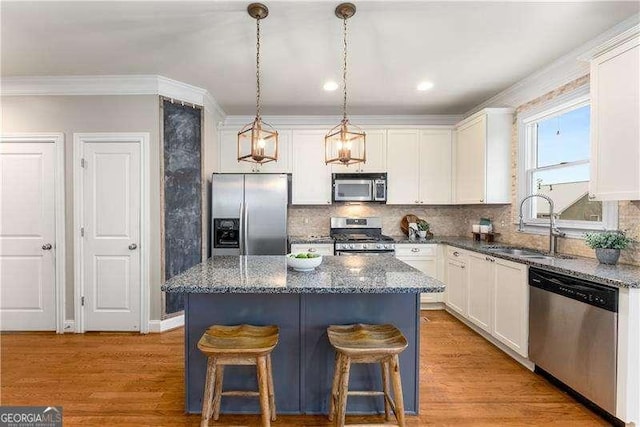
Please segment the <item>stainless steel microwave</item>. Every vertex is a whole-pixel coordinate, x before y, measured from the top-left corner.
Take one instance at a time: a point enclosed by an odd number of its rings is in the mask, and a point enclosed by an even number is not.
[[[387,195],[387,173],[381,173],[369,174],[361,173],[353,174],[332,174],[333,192],[333,202],[371,202],[386,203]]]

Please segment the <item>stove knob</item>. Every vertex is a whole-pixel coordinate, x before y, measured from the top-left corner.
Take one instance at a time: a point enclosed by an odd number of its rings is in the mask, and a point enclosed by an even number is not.
[[[382,249],[386,246],[381,244],[380,244],[376,244],[376,248],[378,249]]]
[[[393,249],[393,245],[389,244],[386,244],[385,247],[385,249]]]
[[[355,245],[354,244],[350,244],[347,246],[351,249],[354,249]]]
[[[366,249],[370,246],[367,244],[363,244],[362,247],[364,249]]]

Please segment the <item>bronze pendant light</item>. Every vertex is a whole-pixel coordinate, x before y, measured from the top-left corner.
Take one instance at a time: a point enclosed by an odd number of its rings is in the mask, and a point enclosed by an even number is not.
[[[253,3],[248,6],[247,11],[250,16],[256,20],[256,117],[252,122],[244,126],[238,133],[237,143],[238,155],[238,162],[243,161],[261,164],[278,160],[278,132],[270,125],[262,121],[260,107],[260,21],[268,16],[268,9],[264,4],[258,3]]]
[[[356,10],[355,5],[351,3],[342,3],[336,7],[335,13],[338,18],[343,20],[343,116],[342,121],[325,135],[325,163],[348,165],[359,163],[366,163],[366,133],[360,128],[350,123],[347,113],[347,20],[355,14]]]

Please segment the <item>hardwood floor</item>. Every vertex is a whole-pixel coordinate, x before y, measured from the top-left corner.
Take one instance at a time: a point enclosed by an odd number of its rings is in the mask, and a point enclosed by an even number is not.
[[[99,333],[57,335],[48,333],[24,333],[4,334],[0,336],[0,405],[62,405],[65,426],[123,425],[178,426],[199,425],[200,415],[183,415],[183,330],[179,329],[167,333],[146,335]],[[429,320],[421,323],[421,375],[420,398],[421,416],[407,418],[409,426],[548,426],[600,426],[609,424],[540,377],[530,372],[445,312],[429,311],[421,314]],[[273,426],[331,426],[324,416],[280,416]],[[219,422],[209,424],[223,426],[259,425],[259,416],[234,416],[222,414]],[[347,422],[379,422],[381,418],[348,417]]]

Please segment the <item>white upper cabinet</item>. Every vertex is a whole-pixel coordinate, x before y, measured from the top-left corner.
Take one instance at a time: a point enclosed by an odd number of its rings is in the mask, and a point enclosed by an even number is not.
[[[452,132],[450,129],[426,129],[420,131],[419,148],[419,199],[420,203],[429,204],[450,204],[452,200]]]
[[[365,130],[366,134],[366,163],[361,163],[348,166],[340,165],[336,164],[332,165],[332,173],[383,173],[387,171],[386,166],[386,130]]]
[[[452,202],[451,181],[452,131],[448,129],[408,129],[400,130],[394,129],[387,132],[388,204],[447,204]]]
[[[291,159],[291,131],[287,130],[278,132],[279,134],[278,160],[274,162],[270,162],[263,164],[259,164],[243,161],[238,163],[237,138],[237,130],[224,130],[220,132],[218,172],[223,173],[287,173],[291,172],[290,157]]]
[[[511,143],[513,110],[505,108],[489,108],[479,112],[459,123],[456,130],[455,167],[455,201],[459,204],[503,203],[510,203],[511,185]]]
[[[303,205],[324,205],[331,204],[331,167],[325,164],[324,139],[325,132],[316,130],[294,130],[292,134],[292,204]]]
[[[419,131],[415,129],[399,130],[393,129],[387,131],[387,204],[415,204],[419,203],[419,158],[418,154],[419,146]]]
[[[640,200],[640,39],[637,26],[632,34],[628,34],[621,43],[611,43],[591,60],[591,168],[590,197],[599,200]]]

